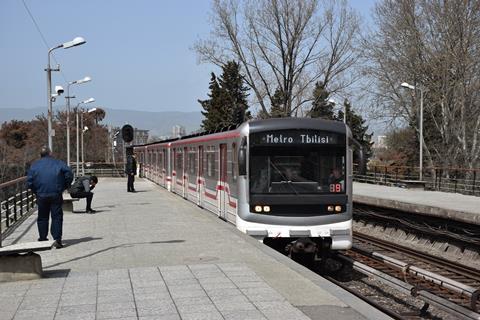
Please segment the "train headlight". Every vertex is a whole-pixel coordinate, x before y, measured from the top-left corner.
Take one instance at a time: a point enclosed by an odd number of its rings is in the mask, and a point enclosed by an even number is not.
[[[269,211],[270,213],[270,206],[263,206],[263,211],[268,213]]]
[[[327,208],[328,213],[329,212],[333,212],[334,210],[334,206],[332,205],[328,205]]]
[[[342,210],[342,206],[338,205],[336,205],[335,208],[335,212],[341,212]]]
[[[262,206],[257,205],[257,206],[254,207],[255,212],[262,212]]]

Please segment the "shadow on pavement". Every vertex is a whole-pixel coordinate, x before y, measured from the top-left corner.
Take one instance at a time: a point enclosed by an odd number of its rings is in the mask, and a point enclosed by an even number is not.
[[[97,238],[91,237],[82,237],[84,238],[73,239],[63,240],[64,243],[69,246],[72,245],[84,242],[94,241],[96,240],[100,240],[104,238],[96,237]]]

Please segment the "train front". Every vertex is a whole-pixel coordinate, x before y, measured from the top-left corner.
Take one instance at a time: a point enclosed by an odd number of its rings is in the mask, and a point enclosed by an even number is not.
[[[241,155],[239,159],[239,165],[245,162],[245,175],[239,190],[245,190],[245,194],[240,195],[240,204],[237,217],[237,227],[242,231],[264,241],[264,243],[281,250],[292,251],[313,251],[320,252],[350,248],[352,244],[352,219],[351,174],[352,152],[347,142],[350,134],[345,124],[339,122],[311,119],[289,118],[252,121],[242,130],[245,135],[241,148],[245,155],[243,160]]]

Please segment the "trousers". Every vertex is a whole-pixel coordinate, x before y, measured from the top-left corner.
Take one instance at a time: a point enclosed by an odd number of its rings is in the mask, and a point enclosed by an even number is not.
[[[91,206],[92,201],[93,197],[93,193],[92,192],[88,192],[82,191],[83,192],[72,193],[70,194],[72,198],[86,198],[86,210],[88,210],[92,209]]]
[[[132,191],[136,190],[134,188],[134,181],[135,179],[134,175],[130,174],[128,174],[127,183],[127,191]]]
[[[52,221],[51,225],[50,232],[54,240],[62,240],[63,216],[63,212],[62,207],[63,199],[61,194],[58,195],[45,197],[37,196],[38,215],[37,220],[37,224],[39,235],[39,240],[46,240],[48,235],[49,218],[51,214]]]

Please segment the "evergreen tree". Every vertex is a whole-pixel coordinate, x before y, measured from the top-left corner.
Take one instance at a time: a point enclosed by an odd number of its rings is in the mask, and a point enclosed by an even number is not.
[[[249,107],[247,101],[248,93],[246,92],[250,89],[244,85],[243,77],[240,72],[240,65],[234,61],[230,61],[222,67],[222,74],[219,80],[219,84],[221,88],[226,96],[227,103],[226,108],[227,108],[225,116],[227,117],[226,126],[234,125],[238,125],[251,118],[251,114],[247,110]]]
[[[323,82],[316,82],[315,87],[313,91],[313,99],[312,106],[310,110],[307,114],[308,117],[315,118],[320,118],[330,120],[335,120],[335,114],[333,108],[333,104],[328,101],[330,93],[325,89]]]
[[[212,73],[209,87],[210,91],[208,95],[209,99],[205,100],[198,100],[204,110],[202,112],[204,119],[202,122],[202,128],[207,131],[212,131],[223,128],[232,126],[236,126],[251,118],[247,103],[248,89],[244,84],[243,77],[240,72],[240,67],[238,63],[231,61],[222,67],[222,75],[217,79],[216,75]]]
[[[283,92],[280,88],[277,88],[274,94],[271,99],[270,119],[271,118],[275,118],[290,117],[290,115],[286,113],[285,108],[285,96]]]
[[[205,100],[198,100],[204,110],[201,114],[205,117],[202,122],[202,128],[207,131],[213,131],[223,127],[223,124],[226,113],[225,112],[225,107],[222,103],[223,98],[223,94],[216,76],[212,71],[211,76],[210,84],[209,86],[210,92],[208,95],[209,99]]]
[[[362,116],[353,112],[350,102],[345,98],[344,105],[346,112],[346,122],[352,132],[353,138],[357,140],[361,144],[363,148],[366,163],[371,156],[372,152],[371,148],[373,144],[371,140],[373,134],[367,134],[368,129],[368,125],[365,125],[366,120],[364,120]],[[337,116],[337,120],[343,121],[344,115],[343,110],[339,110]]]

